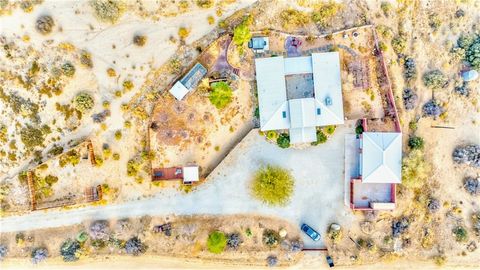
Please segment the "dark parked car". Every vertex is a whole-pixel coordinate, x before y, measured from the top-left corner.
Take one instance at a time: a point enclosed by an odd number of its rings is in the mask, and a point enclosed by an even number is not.
[[[313,240],[316,241],[320,240],[320,234],[313,229],[308,225],[306,224],[302,224],[301,229],[304,232]]]
[[[332,257],[328,255],[326,257],[327,262],[329,265],[329,267],[334,267],[334,263]]]

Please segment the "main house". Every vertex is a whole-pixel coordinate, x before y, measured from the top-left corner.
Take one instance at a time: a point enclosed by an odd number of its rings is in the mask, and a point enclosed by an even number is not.
[[[357,161],[357,171],[351,175],[350,184],[350,207],[355,210],[392,210],[395,208],[396,194],[396,185],[401,183],[402,157],[402,134],[397,132],[363,132],[356,140],[356,154],[353,158]]]
[[[340,63],[338,51],[327,53],[314,53],[310,56],[285,58],[281,56],[255,59],[260,119],[260,127],[261,131],[276,130],[289,130],[290,143],[306,143],[316,141],[316,126],[338,125],[344,123],[344,118],[340,71]]]

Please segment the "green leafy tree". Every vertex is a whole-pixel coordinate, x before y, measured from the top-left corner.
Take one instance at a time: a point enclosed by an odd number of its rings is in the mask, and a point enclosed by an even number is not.
[[[246,19],[245,21],[238,25],[234,30],[233,42],[238,46],[242,46],[248,42],[251,39],[252,35],[250,31]]]
[[[215,254],[219,254],[223,252],[227,244],[227,238],[223,232],[217,231],[213,231],[215,232],[210,233],[207,240],[207,247],[210,252]]]
[[[294,188],[294,180],[292,176],[288,170],[282,168],[277,166],[267,165],[256,172],[252,185],[252,192],[254,197],[267,204],[273,206],[279,206],[287,204],[293,192]]]
[[[454,229],[453,228],[453,232],[455,236],[457,242],[466,242],[468,239],[468,233],[467,231],[464,227],[460,226],[459,226]]]
[[[212,104],[218,109],[222,109],[226,107],[231,102],[233,98],[233,94],[232,90],[229,85],[225,82],[218,82],[212,84],[212,91],[210,92],[209,99]]]

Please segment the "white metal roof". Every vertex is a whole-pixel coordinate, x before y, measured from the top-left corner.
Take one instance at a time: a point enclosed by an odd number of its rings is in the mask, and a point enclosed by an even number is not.
[[[364,132],[362,135],[362,163],[362,183],[401,183],[402,151],[402,133],[376,132]]]
[[[337,51],[330,53],[315,53],[310,56],[289,58],[277,57],[255,59],[260,118],[261,131],[332,125],[343,124],[344,120],[342,93],[341,87],[340,66],[339,55]],[[304,74],[306,73],[313,73],[314,87],[314,98],[300,99],[296,101],[291,100],[287,100],[287,92],[285,79],[285,75]]]
[[[189,91],[180,81],[177,81],[169,91],[177,100],[182,100]]]
[[[286,84],[284,76],[284,61],[283,57],[272,57],[270,58],[260,58],[255,60],[257,81],[257,87],[259,103],[260,121],[262,131],[263,130],[287,129],[289,125],[288,119],[283,118],[283,111],[288,111],[288,108],[286,92]]]
[[[183,167],[183,181],[186,182],[194,182],[199,180],[199,167],[197,166],[193,166],[187,166]]]
[[[305,143],[312,142],[316,141],[316,128],[314,127],[306,127],[302,128],[293,128],[289,129],[290,141],[290,143],[294,144],[299,143]]]
[[[288,101],[289,105],[290,117],[290,129],[296,128],[311,127],[316,127],[316,116],[315,112],[316,108],[315,103],[315,98],[303,98],[301,99],[293,99]]]
[[[316,53],[312,54],[313,73],[314,85],[314,95],[318,105],[321,110],[321,114],[317,118],[317,126],[344,124],[344,119],[343,104],[341,82],[339,52],[329,52],[327,53]],[[331,102],[331,105],[327,105],[326,99],[328,98]]]
[[[303,57],[298,57],[284,58],[284,75],[290,75],[299,74],[312,73],[312,57],[310,56],[305,56]]]

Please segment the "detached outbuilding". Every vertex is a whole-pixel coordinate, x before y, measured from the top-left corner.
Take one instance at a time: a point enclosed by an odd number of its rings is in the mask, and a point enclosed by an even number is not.
[[[402,134],[395,132],[365,132],[359,136],[357,154],[358,162],[358,171],[356,176],[352,176],[350,183],[350,205],[353,210],[392,210],[395,208],[396,192],[396,185],[401,183],[402,157]]]
[[[188,73],[173,85],[173,87],[168,91],[178,100],[182,100],[187,94],[195,89],[203,78],[207,75],[207,69],[202,65],[200,63],[196,63]]]
[[[199,181],[199,166],[195,165],[186,165],[188,166],[181,167],[157,168],[153,169],[152,174],[152,181],[165,181],[178,180],[182,180],[183,184],[191,184]]]

